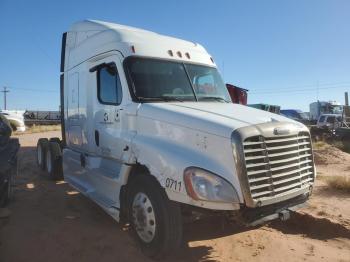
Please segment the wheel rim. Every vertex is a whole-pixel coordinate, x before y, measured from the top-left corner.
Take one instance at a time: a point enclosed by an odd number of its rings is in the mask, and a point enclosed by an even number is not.
[[[137,233],[141,240],[147,243],[151,242],[155,235],[156,227],[156,223],[154,209],[150,200],[146,194],[140,192],[135,195],[132,206],[132,214],[134,226]]]
[[[46,163],[47,171],[50,173],[52,169],[51,157],[51,153],[50,150],[47,150],[46,157]]]
[[[41,165],[42,163],[42,149],[40,143],[37,149],[37,154],[38,164]]]

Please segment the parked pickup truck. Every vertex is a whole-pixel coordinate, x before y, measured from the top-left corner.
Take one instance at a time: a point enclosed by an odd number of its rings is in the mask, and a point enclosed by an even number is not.
[[[94,201],[118,221],[129,222],[144,252],[150,257],[161,257],[176,249],[182,241],[182,217],[195,213],[218,213],[238,218],[250,225],[277,218],[287,219],[290,211],[296,209],[309,198],[316,175],[309,131],[304,125],[279,115],[232,103],[230,97],[213,59],[201,45],[139,29],[100,21],[83,21],[75,24],[63,35],[61,69],[62,141],[56,138],[50,140],[40,139],[37,146],[38,164],[55,179],[61,179],[63,173],[65,181]]]

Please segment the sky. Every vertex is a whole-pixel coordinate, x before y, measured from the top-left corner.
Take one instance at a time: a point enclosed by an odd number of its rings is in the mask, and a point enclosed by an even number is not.
[[[51,0],[0,0],[0,91],[4,85],[10,89],[7,98],[7,109],[59,110],[59,74],[61,35],[76,21],[87,19],[97,19],[137,27],[188,40],[202,44],[213,57],[216,62],[225,82],[248,89],[248,103],[265,103],[279,105],[283,108],[290,108],[308,111],[310,103],[317,100],[324,101],[335,100],[344,103],[344,92],[350,90],[350,0],[264,0],[226,0],[210,0],[137,1],[111,1],[99,0],[95,1]],[[3,108],[3,98],[0,92],[0,108]]]

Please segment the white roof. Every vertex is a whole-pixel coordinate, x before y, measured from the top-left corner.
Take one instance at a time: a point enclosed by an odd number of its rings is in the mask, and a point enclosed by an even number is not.
[[[180,39],[133,27],[112,23],[94,20],[85,20],[73,24],[69,30],[67,38],[66,52],[72,52],[73,56],[70,55],[69,67],[73,66],[87,59],[93,50],[95,55],[113,50],[118,50],[123,53],[124,57],[135,55],[155,57],[187,61],[215,66],[211,59],[211,57],[202,46],[196,43]],[[172,50],[173,56],[169,56],[169,50]],[[132,52],[131,46],[134,46],[135,53]],[[185,53],[189,54],[190,58],[185,57]],[[176,53],[181,52],[181,57]]]

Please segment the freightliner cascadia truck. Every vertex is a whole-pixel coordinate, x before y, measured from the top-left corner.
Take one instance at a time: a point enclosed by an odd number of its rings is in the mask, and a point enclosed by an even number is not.
[[[61,60],[61,99],[62,139],[39,139],[37,147],[37,160],[40,167],[46,170],[53,179],[62,179],[95,202],[116,220],[128,223],[146,255],[155,258],[164,256],[181,245],[183,220],[186,215],[215,213],[237,218],[249,225],[254,225],[277,218],[287,219],[290,213],[305,203],[311,194],[316,174],[309,131],[304,125],[279,115],[232,103],[229,94],[213,59],[201,45],[148,31],[106,22],[88,20],[73,24],[69,30],[63,34]]]

